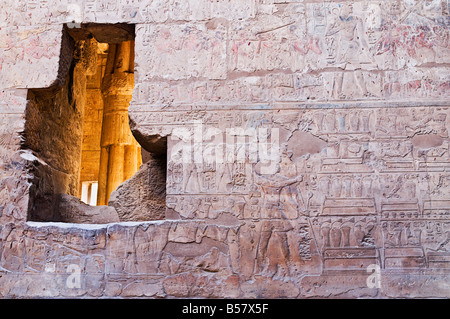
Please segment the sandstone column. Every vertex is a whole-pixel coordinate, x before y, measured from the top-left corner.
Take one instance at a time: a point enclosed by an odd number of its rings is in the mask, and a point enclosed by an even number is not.
[[[86,72],[86,99],[83,118],[83,133],[81,167],[80,178],[79,182],[80,186],[82,201],[96,206],[97,192],[92,193],[93,189],[97,187],[97,185],[93,188],[99,177],[100,145],[103,114],[103,101],[101,88],[104,70],[106,66],[108,44],[104,43],[99,43],[93,38],[86,42],[90,51],[89,60],[89,67]],[[95,197],[95,200],[87,200],[90,196]]]
[[[134,84],[134,41],[127,41],[117,44],[111,44],[109,50],[102,86],[104,104],[101,140],[100,169],[99,167],[98,205],[107,205],[110,194],[116,187],[135,173],[141,164],[140,147],[133,137],[129,127],[128,108],[132,95]]]

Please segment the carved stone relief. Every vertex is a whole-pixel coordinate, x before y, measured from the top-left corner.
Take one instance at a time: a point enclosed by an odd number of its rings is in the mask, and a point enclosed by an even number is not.
[[[279,298],[445,298],[449,296],[450,240],[450,139],[449,73],[449,2],[443,0],[288,1],[256,0],[208,1],[56,1],[32,0],[18,3],[6,0],[0,19],[0,297],[16,297]],[[29,165],[45,165],[39,155],[23,148],[21,133],[25,126],[24,111],[30,101],[29,88],[48,88],[65,74],[62,29],[97,23],[135,23],[135,84],[129,110],[130,128],[144,150],[158,154],[157,160],[145,163],[134,177],[115,189],[108,210],[134,217],[133,221],[99,224],[45,223],[26,221],[30,198]],[[68,275],[79,272],[81,281],[67,283]],[[367,284],[373,270],[381,280],[374,285]]]

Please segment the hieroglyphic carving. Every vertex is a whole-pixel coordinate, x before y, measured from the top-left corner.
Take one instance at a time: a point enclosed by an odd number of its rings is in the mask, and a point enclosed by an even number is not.
[[[328,23],[325,33],[325,37],[334,37],[328,41],[337,46],[333,51],[333,59],[332,64],[343,70],[353,70],[354,79],[362,92],[363,96],[370,96],[364,79],[360,71],[363,65],[372,63],[362,24],[362,20],[358,17],[353,15],[353,4],[349,3],[345,3],[340,7],[338,15],[334,20]],[[343,90],[344,71],[335,78],[333,88],[333,93],[335,98],[344,99],[346,95]]]
[[[136,83],[129,112],[134,131],[147,136],[159,136],[168,138],[166,220],[101,226],[26,225],[27,185],[16,179],[27,170],[19,158],[35,159],[28,153],[9,155],[10,149],[17,152],[20,140],[9,133],[20,130],[22,121],[8,113],[21,114],[10,102],[0,101],[4,127],[14,118],[14,128],[2,133],[0,196],[8,201],[0,204],[0,267],[1,295],[147,297],[241,297],[366,296],[383,297],[448,296],[449,240],[449,145],[448,72],[449,40],[448,26],[449,2],[445,0],[419,1],[273,1],[138,1],[118,0],[61,2],[34,0],[17,2],[5,1],[7,9],[0,12],[0,61],[1,85],[7,87],[41,87],[52,83],[58,63],[59,24],[80,20],[87,23],[136,23]],[[64,282],[69,263],[80,265],[83,276],[91,276],[76,294],[63,285],[52,291],[48,283]],[[258,157],[253,145],[274,143],[270,130],[279,129],[280,156],[273,158],[273,169]],[[230,146],[232,161],[195,162],[197,156],[209,158],[219,143]],[[382,288],[367,288],[367,266],[380,265]],[[205,139],[196,143],[193,121],[202,120]],[[179,162],[190,148],[191,163]],[[48,286],[45,293],[32,287]],[[20,72],[25,62],[30,72]],[[30,73],[30,79],[17,76]]]

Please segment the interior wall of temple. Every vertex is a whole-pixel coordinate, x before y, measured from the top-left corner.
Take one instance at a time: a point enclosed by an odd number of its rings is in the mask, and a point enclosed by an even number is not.
[[[450,143],[449,0],[344,0],[340,1],[302,0],[133,1],[123,0],[33,0],[21,1],[5,0],[0,22],[0,296],[30,297],[247,298],[448,298],[450,271]],[[98,181],[98,206],[87,205],[79,199],[83,183]],[[92,42],[109,43],[107,52],[83,48],[78,44]],[[80,287],[66,284],[70,269],[79,269]],[[52,206],[52,224],[41,219]],[[93,159],[100,162],[98,174],[92,168]],[[48,112],[47,121],[37,116],[40,110]],[[29,218],[30,208],[39,218]],[[139,146],[144,159],[140,165]],[[130,128],[131,134],[118,134]]]

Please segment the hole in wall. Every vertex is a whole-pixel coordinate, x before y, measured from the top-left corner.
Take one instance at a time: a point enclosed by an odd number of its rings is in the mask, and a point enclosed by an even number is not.
[[[129,126],[128,109],[134,86],[134,25],[122,24],[84,24],[79,28],[64,28],[62,43],[59,76],[50,88],[29,90],[23,148],[33,151],[37,159],[29,167],[32,182],[27,220],[84,223],[102,223],[135,220],[164,219],[165,205],[165,165],[161,155],[144,150],[134,137]],[[138,214],[144,200],[150,201],[154,207],[154,214]],[[146,185],[164,185],[163,190],[159,187],[154,197],[150,192],[141,201],[142,189],[148,188],[147,193],[154,190]],[[131,193],[135,194],[133,203],[126,200]],[[141,167],[147,173],[136,174]],[[133,178],[139,181],[124,183]],[[113,193],[120,187],[120,194]]]

